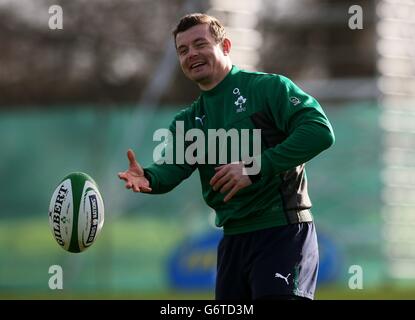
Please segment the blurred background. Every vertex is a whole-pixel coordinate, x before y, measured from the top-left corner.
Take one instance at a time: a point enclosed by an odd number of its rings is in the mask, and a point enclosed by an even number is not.
[[[213,299],[217,247],[222,232],[213,226],[214,214],[203,201],[197,172],[168,194],[151,196],[127,192],[116,174],[127,168],[126,150],[133,147],[141,164],[148,165],[152,162],[153,132],[159,128],[167,128],[175,113],[190,104],[199,94],[198,88],[183,76],[178,64],[171,33],[180,17],[189,12],[205,12],[217,16],[224,24],[233,43],[232,58],[234,64],[249,70],[281,74],[290,78],[321,103],[335,130],[336,144],[307,164],[307,174],[319,238],[321,261],[316,299],[415,299],[415,124],[415,2],[411,0],[363,0],[357,1],[289,0],[168,0],[0,0],[0,299],[118,298],[123,299]],[[91,248],[80,254],[65,253],[54,240],[48,224],[48,207],[53,191],[64,176],[73,171],[86,172],[97,181],[105,203],[105,224],[100,236]],[[52,264],[63,267],[63,290],[49,290],[49,268]],[[63,12],[62,29],[50,29],[50,20],[57,11],[49,11],[52,5],[59,5]],[[361,288],[353,289],[359,267],[363,275]]]

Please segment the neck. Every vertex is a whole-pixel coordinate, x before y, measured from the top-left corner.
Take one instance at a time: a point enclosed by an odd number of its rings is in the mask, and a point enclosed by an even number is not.
[[[202,82],[198,83],[199,88],[203,91],[208,91],[212,89],[217,85],[225,78],[232,68],[232,64],[230,60],[226,63],[226,64],[222,70],[215,79],[212,79],[211,81],[204,83]]]

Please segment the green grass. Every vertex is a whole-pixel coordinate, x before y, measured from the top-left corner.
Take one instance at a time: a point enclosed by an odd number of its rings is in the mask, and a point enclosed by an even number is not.
[[[415,288],[382,287],[366,289],[358,290],[360,289],[353,290],[349,290],[334,288],[324,288],[317,291],[316,296],[316,300],[415,300]]]
[[[168,291],[165,267],[165,259],[178,242],[187,237],[181,225],[165,219],[141,218],[139,219],[120,219],[107,224],[94,247],[79,255],[65,253],[53,239],[46,219],[15,220],[0,224],[0,290],[0,299],[80,299],[165,300],[213,300],[214,292],[186,292]],[[368,287],[363,290],[350,290],[346,287],[319,287],[316,293],[316,300],[376,300],[415,299],[415,284],[411,287],[409,282],[406,287],[394,285],[375,288]],[[64,269],[64,290],[48,290],[48,267],[53,264],[61,264]]]
[[[213,300],[214,296],[213,292],[180,292],[172,291],[147,293],[141,292],[135,292],[99,293],[69,293],[64,291],[54,291],[39,293],[22,293],[0,294],[0,300],[9,299],[18,300],[22,299],[39,300],[65,300],[69,299],[86,300]],[[334,287],[324,288],[317,291],[315,299],[318,300],[415,300],[415,288],[401,289],[393,287],[383,287],[359,290],[347,290]]]

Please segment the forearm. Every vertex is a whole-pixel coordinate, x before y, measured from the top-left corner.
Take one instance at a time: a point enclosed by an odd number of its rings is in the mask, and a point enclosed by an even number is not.
[[[319,153],[328,148],[334,143],[334,134],[330,127],[314,122],[308,122],[300,126],[280,144],[272,148],[265,150],[261,155],[261,176],[275,175],[295,167],[308,161],[319,154]]]
[[[161,164],[159,165],[155,163],[144,169],[145,176],[149,180],[152,190],[151,194],[161,194],[166,193],[170,191],[191,175],[195,168],[185,164],[184,165],[170,164]]]

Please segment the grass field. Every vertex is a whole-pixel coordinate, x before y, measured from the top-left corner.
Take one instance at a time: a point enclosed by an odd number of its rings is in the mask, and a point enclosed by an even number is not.
[[[19,300],[23,299],[34,300],[122,300],[214,300],[213,292],[173,292],[151,293],[124,292],[114,293],[68,293],[64,291],[58,291],[39,293],[14,293],[10,294],[0,293],[0,300]],[[358,290],[343,290],[334,288],[323,288],[317,291],[315,299],[318,300],[415,300],[415,288],[402,289],[386,287]]]
[[[94,249],[81,255],[69,255],[56,245],[52,237],[46,221],[37,219],[9,222],[0,225],[0,281],[0,299],[48,299],[92,299],[105,300],[109,299],[128,300],[210,300],[214,298],[213,292],[186,292],[168,291],[167,280],[163,267],[167,256],[174,246],[185,237],[181,226],[164,219],[159,220],[146,218],[138,220],[122,220],[108,225],[99,241],[94,245]],[[409,300],[415,300],[415,284],[411,287],[408,283],[407,287],[400,286],[368,287],[362,290],[349,290],[346,285],[341,287],[318,287],[315,300]],[[65,271],[65,281],[64,290],[48,290],[49,276],[48,269],[51,264],[61,264]]]

